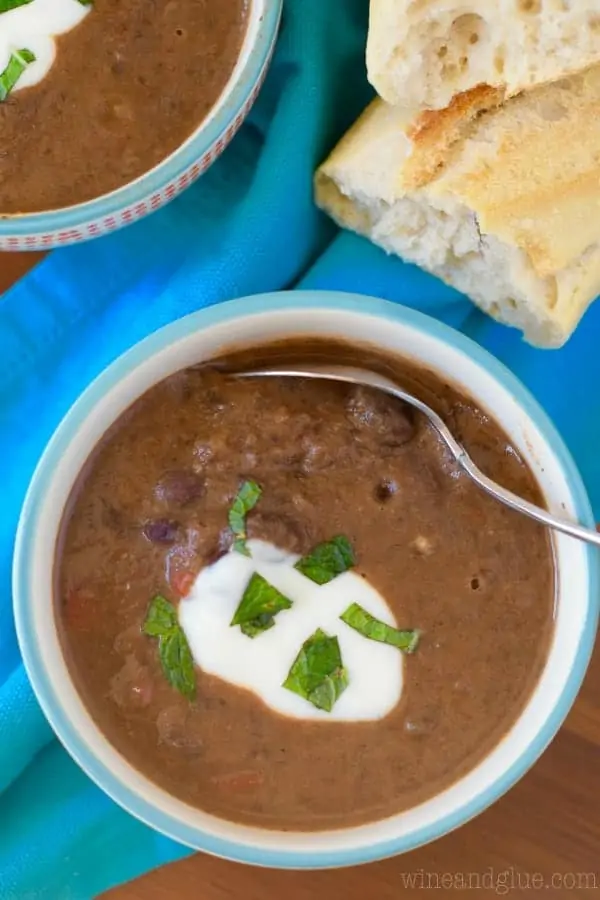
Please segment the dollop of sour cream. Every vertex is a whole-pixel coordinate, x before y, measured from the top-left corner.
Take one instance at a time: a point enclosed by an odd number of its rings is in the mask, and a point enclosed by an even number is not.
[[[54,38],[70,30],[79,24],[92,9],[92,5],[85,5],[75,0],[33,0],[28,4],[0,14],[0,72],[4,71],[9,62],[12,53],[25,49],[31,51],[37,59],[27,67],[15,86],[14,91],[33,85],[41,81],[48,73],[56,57],[56,46]]]
[[[382,719],[395,707],[401,697],[403,678],[402,653],[396,648],[369,640],[340,620],[340,615],[353,603],[357,603],[374,616],[397,628],[395,618],[384,599],[364,578],[353,572],[346,572],[327,584],[319,586],[292,567],[299,558],[263,541],[248,541],[251,558],[232,551],[200,572],[190,593],[179,605],[179,620],[188,640],[195,662],[202,670],[236,686],[250,690],[275,712],[302,719],[361,721]],[[348,672],[349,684],[329,713],[316,708],[309,702],[282,686],[303,643],[319,628],[338,639],[343,663]],[[293,602],[292,607],[277,614],[274,627],[252,640],[230,624],[249,580],[256,571]]]

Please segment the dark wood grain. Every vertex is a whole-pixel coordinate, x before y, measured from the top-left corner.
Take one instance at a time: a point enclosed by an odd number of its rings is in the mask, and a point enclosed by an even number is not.
[[[291,873],[254,869],[199,855],[159,870],[103,895],[104,900],[235,900],[363,900],[369,896],[377,900],[416,900],[428,895],[439,896],[444,889],[457,897],[491,897],[531,898],[539,894],[565,899],[600,896],[600,649],[596,650],[583,690],[563,729],[538,763],[519,784],[486,813],[442,840],[405,856],[356,869],[311,873]],[[0,292],[39,260],[40,255],[0,254]]]
[[[21,277],[42,259],[44,255],[43,253],[12,253],[0,252],[0,295],[19,278]]]

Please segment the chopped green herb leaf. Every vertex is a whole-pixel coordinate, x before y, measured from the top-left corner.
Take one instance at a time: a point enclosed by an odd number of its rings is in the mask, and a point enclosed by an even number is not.
[[[250,554],[246,545],[247,536],[246,529],[246,516],[256,505],[262,494],[262,488],[255,482],[250,480],[243,483],[234,500],[228,516],[229,526],[234,536],[234,549],[248,557]]]
[[[271,628],[275,625],[274,616],[267,614],[263,614],[255,619],[241,624],[240,629],[247,637],[254,638],[263,633]]]
[[[250,579],[239,605],[231,622],[231,626],[240,625],[243,633],[252,638],[274,626],[274,616],[281,611],[289,608],[293,605],[290,600],[282,594],[258,573],[254,573]]]
[[[0,75],[0,102],[4,102],[13,89],[28,66],[36,60],[35,55],[30,51],[26,49],[12,52],[8,63],[4,71]]]
[[[0,14],[8,12],[12,10],[28,4],[32,2],[32,0],[0,0]]]
[[[331,712],[337,700],[349,683],[347,671],[344,667],[335,670],[331,675],[325,677],[321,684],[316,687],[311,693],[308,698],[314,706],[327,712]]]
[[[178,627],[178,621],[175,606],[160,595],[156,595],[153,599],[149,608],[142,630],[146,635],[158,637]]]
[[[411,654],[415,651],[418,645],[421,633],[417,630],[400,630],[390,626],[374,617],[355,602],[340,616],[341,620],[365,637],[369,639],[396,647],[406,653]]]
[[[342,664],[338,638],[329,636],[319,628],[312,636],[305,641],[282,687],[298,694],[318,708],[331,712],[335,703],[349,684],[348,673]]]
[[[343,536],[337,536],[330,541],[319,544],[306,556],[301,559],[295,564],[295,568],[315,583],[322,585],[331,581],[339,575],[350,569],[355,563],[353,548],[347,538]]]
[[[159,653],[163,671],[169,682],[176,690],[189,699],[194,699],[196,691],[195,673],[193,659],[189,645],[182,629],[178,628],[164,637],[159,638]]]
[[[164,674],[169,684],[189,699],[194,699],[196,690],[194,663],[190,648],[183,630],[179,624],[175,607],[161,595],[157,595],[152,600],[142,629],[143,633],[151,637],[157,637],[159,645],[159,657]]]

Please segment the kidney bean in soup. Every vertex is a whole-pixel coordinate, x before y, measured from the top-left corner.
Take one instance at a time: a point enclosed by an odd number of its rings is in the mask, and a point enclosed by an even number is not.
[[[176,797],[225,819],[268,828],[310,830],[350,826],[393,815],[440,792],[483,759],[516,720],[542,672],[552,630],[554,580],[551,548],[546,531],[487,497],[458,472],[428,424],[400,402],[366,388],[293,379],[238,380],[226,371],[263,362],[329,359],[370,366],[391,375],[437,407],[485,471],[512,490],[541,503],[535,479],[494,421],[435,375],[372,350],[319,340],[286,343],[233,354],[219,367],[193,367],[152,388],[105,436],[75,487],[56,557],[56,614],[71,676],[96,724],[130,763]]]

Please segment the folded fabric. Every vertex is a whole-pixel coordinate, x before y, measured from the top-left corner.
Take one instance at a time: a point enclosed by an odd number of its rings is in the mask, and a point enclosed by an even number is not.
[[[3,500],[0,516],[0,893],[1,900],[87,900],[108,887],[189,852],[132,819],[99,791],[60,748],[36,703],[19,658],[11,614],[10,571],[13,542],[20,507],[34,467],[50,435],[71,403],[99,372],[129,346],[166,323],[196,309],[236,296],[291,287],[338,289],[379,296],[417,307],[467,332],[502,358],[534,391],[556,421],[575,454],[596,505],[600,510],[600,473],[595,462],[600,435],[600,400],[590,388],[600,373],[595,337],[600,333],[600,308],[592,309],[572,341],[561,351],[546,354],[521,344],[516,335],[487,320],[460,295],[420,271],[391,258],[356,236],[337,233],[312,203],[312,172],[370,99],[364,64],[368,4],[363,0],[288,0],[276,59],[253,114],[223,158],[195,186],[164,211],[120,233],[89,244],[57,251],[0,300],[0,432],[4,449]]]

